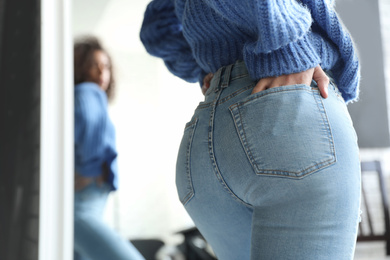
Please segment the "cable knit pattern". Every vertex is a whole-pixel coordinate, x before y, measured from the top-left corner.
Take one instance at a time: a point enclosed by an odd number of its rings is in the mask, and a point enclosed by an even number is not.
[[[360,74],[358,58],[350,35],[342,25],[334,9],[334,0],[242,0],[238,2],[233,0],[154,0],[148,5],[140,34],[143,43],[146,49],[150,54],[163,58],[169,70],[174,74],[190,82],[201,81],[207,73],[217,71],[220,67],[228,65],[240,60],[244,60],[251,76],[255,80],[271,76],[276,76],[304,71],[320,64],[323,69],[331,72],[346,102],[357,100]]]
[[[108,181],[114,190],[117,189],[118,184],[117,177],[117,154],[115,142],[115,130],[113,125],[109,118],[107,108],[107,95],[101,90],[97,84],[90,82],[85,82],[75,86],[74,95],[75,111],[75,170],[81,175],[88,177],[96,177],[102,173],[102,168],[104,161],[109,169]]]

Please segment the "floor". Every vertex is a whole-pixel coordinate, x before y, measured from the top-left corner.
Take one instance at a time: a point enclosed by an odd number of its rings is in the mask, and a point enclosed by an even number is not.
[[[385,242],[359,242],[356,247],[355,256],[354,260],[390,260],[390,256],[386,256],[385,251]]]
[[[365,196],[369,211],[365,206],[364,200],[362,195],[362,203],[361,226],[363,233],[366,234],[369,232],[369,219],[371,218],[374,234],[383,234],[385,227],[384,214],[378,174],[375,172],[364,172],[362,175],[362,185],[366,195]],[[385,251],[386,243],[381,241],[379,242],[358,242],[356,248],[354,260],[390,260],[390,256],[386,256],[386,249]],[[390,175],[386,170],[384,178],[388,200],[390,197]],[[370,212],[370,217],[367,213]]]

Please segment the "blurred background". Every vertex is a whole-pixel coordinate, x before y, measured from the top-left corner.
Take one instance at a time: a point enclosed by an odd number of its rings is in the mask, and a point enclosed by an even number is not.
[[[148,0],[133,1],[119,0],[95,0],[92,6],[90,0],[73,1],[73,37],[91,34],[97,36],[103,43],[112,56],[117,85],[114,99],[109,108],[109,112],[116,127],[120,185],[118,192],[112,193],[107,210],[106,219],[126,237],[134,238],[139,237],[159,237],[169,236],[172,232],[192,226],[192,222],[187,216],[177,197],[175,185],[175,171],[177,151],[186,122],[190,120],[192,113],[202,98],[199,84],[190,84],[170,74],[161,60],[147,54],[139,38],[139,32]]]
[[[183,243],[185,237],[177,232],[193,228],[193,224],[177,198],[175,183],[176,156],[185,124],[189,121],[196,106],[203,98],[198,84],[190,84],[170,74],[161,60],[147,54],[139,38],[139,34],[144,12],[149,0],[74,0],[69,7],[71,27],[67,29],[71,39],[84,35],[94,35],[100,38],[112,57],[117,84],[115,97],[109,108],[110,115],[116,128],[118,153],[120,186],[118,191],[110,195],[105,217],[108,223],[124,237],[130,240],[158,239],[171,247]],[[25,24],[35,25],[35,30],[27,27],[25,36],[34,39],[34,33],[39,33],[39,19],[41,1],[32,1],[25,7],[3,0],[0,3],[0,86],[7,87],[2,105],[1,124],[5,126],[2,131],[0,173],[0,259],[51,259],[39,255],[39,219],[43,213],[39,209],[39,171],[43,166],[39,164],[39,125],[28,135],[18,132],[27,119],[39,122],[40,83],[36,78],[33,85],[27,77],[17,77],[18,70],[32,74],[40,73],[30,69],[40,67],[39,58],[20,67],[15,55],[23,53],[10,51],[13,42],[7,36],[17,37],[23,32],[19,17],[28,15],[28,10],[34,10],[38,14]],[[356,128],[361,149],[361,160],[369,163],[364,167],[363,180],[364,191],[362,221],[360,232],[361,240],[357,246],[355,260],[377,259],[388,259],[385,253],[390,253],[387,243],[390,239],[387,200],[390,182],[390,142],[389,119],[390,77],[390,0],[336,0],[336,7],[342,19],[350,31],[358,47],[362,65],[361,100],[348,106]],[[19,45],[20,49],[32,52],[39,57],[40,40],[35,40],[35,44]],[[36,86],[25,92],[11,86],[16,84]],[[15,137],[16,132],[28,139],[37,141],[26,142],[22,137]],[[34,190],[27,190],[25,185],[33,183]],[[34,154],[33,158],[25,159],[26,154]],[[6,60],[15,62],[13,68]],[[18,109],[22,105],[30,107],[23,109]],[[59,15],[64,6],[59,6]],[[21,253],[19,248],[23,248],[25,253]],[[37,101],[32,101],[31,96],[35,97]]]

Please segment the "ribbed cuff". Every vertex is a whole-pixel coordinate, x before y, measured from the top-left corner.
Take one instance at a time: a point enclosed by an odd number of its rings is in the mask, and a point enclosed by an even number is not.
[[[353,55],[350,62],[348,62],[349,66],[346,68],[345,63],[339,64],[335,67],[333,71],[332,71],[335,76],[335,80],[338,87],[346,103],[354,102],[358,100],[359,93],[360,71],[359,61],[357,60],[357,56]]]
[[[273,52],[256,54],[253,48],[256,46],[256,42],[248,44],[244,47],[244,60],[250,74],[253,79],[257,79],[301,72],[315,67],[322,62],[316,50],[315,46],[313,46],[310,33],[299,40],[288,45]]]

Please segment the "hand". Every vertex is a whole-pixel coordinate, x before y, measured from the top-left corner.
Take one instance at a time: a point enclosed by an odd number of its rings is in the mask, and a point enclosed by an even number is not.
[[[328,91],[329,79],[328,77],[319,65],[317,67],[309,69],[309,70],[297,73],[287,75],[283,75],[276,77],[269,77],[261,79],[255,86],[252,92],[252,94],[262,91],[269,88],[299,84],[304,84],[310,86],[313,79],[317,83],[318,87],[323,98],[328,98]]]
[[[103,163],[102,168],[102,173],[96,177],[87,177],[83,176],[76,172],[75,175],[74,183],[74,187],[75,191],[78,191],[84,188],[94,181],[95,180],[97,184],[97,185],[101,187],[103,184],[104,183],[108,181],[109,171],[107,163]]]
[[[77,191],[81,190],[90,184],[95,179],[91,177],[85,177],[77,173],[75,174],[74,183],[74,187],[75,191]]]
[[[210,73],[206,75],[203,80],[202,90],[202,94],[205,95],[206,91],[209,89],[210,85],[210,83],[213,77],[213,73]]]
[[[104,182],[105,183],[108,182],[109,174],[110,172],[107,162],[104,162],[102,166],[102,174],[100,175],[96,178],[96,183],[99,185],[97,186],[102,186]]]

